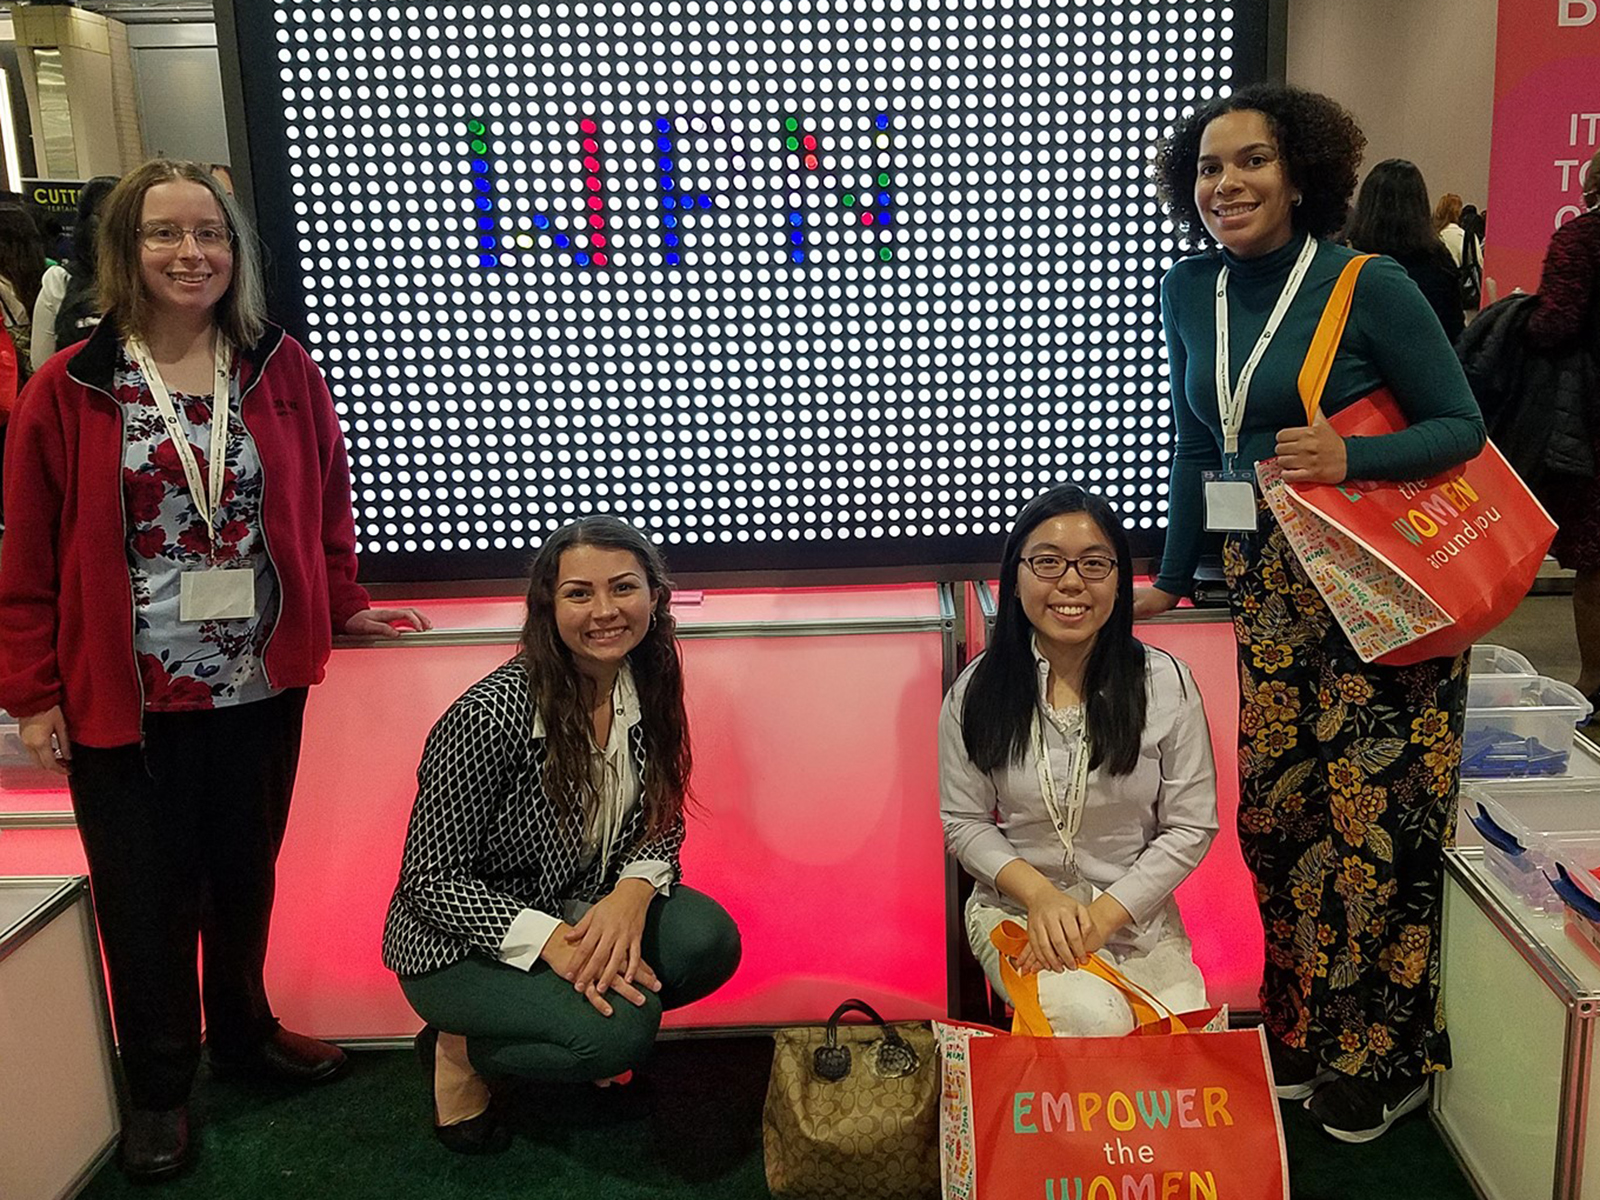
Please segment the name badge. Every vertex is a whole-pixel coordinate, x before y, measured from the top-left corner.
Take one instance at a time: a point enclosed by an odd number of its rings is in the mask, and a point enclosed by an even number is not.
[[[1203,473],[1205,516],[1205,529],[1210,532],[1254,532],[1257,528],[1257,498],[1253,479],[1250,473],[1241,471],[1215,471]]]
[[[249,618],[255,615],[254,571],[246,568],[188,570],[180,576],[179,620],[186,623]]]

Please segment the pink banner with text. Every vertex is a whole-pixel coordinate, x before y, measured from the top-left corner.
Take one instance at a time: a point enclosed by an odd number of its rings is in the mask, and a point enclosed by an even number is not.
[[[1595,0],[1499,0],[1487,232],[1485,243],[1485,303],[1519,289],[1536,292],[1544,254],[1552,233],[1561,223],[1582,212],[1581,171],[1600,144],[1600,4]]]

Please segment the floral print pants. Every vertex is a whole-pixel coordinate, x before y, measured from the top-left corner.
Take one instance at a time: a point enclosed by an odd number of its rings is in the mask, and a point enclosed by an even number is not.
[[[1261,999],[1265,1024],[1274,1037],[1342,1073],[1382,1081],[1416,1076],[1451,1065],[1438,984],[1444,848],[1453,841],[1467,680],[1466,655],[1393,669],[1361,662],[1265,506],[1257,533],[1228,535],[1223,555],[1240,661],[1239,832],[1244,858],[1253,876],[1266,939]]]

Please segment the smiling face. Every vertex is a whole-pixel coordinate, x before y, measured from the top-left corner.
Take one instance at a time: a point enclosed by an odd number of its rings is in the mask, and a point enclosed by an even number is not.
[[[140,274],[153,318],[157,320],[201,314],[211,315],[233,280],[233,255],[231,247],[203,251],[193,236],[184,236],[176,248],[150,250],[140,238]],[[144,196],[140,217],[141,231],[163,226],[192,230],[207,227],[228,228],[226,218],[212,193],[200,184],[185,180],[171,180],[151,186]]]
[[[1292,206],[1298,195],[1284,168],[1275,136],[1265,115],[1252,109],[1224,113],[1208,123],[1201,134],[1194,199],[1208,233],[1221,245],[1241,258],[1256,257],[1285,245],[1293,235]]]
[[[644,564],[631,551],[578,544],[562,552],[558,565],[554,598],[555,623],[560,640],[569,649],[578,671],[608,688],[627,654],[640,644],[648,631],[656,595],[649,587]]]
[[[1041,580],[1025,561],[1018,566],[1017,589],[1022,608],[1048,658],[1051,647],[1085,655],[1115,609],[1118,591],[1117,570],[1098,581],[1085,581],[1074,566],[1056,580]],[[1022,557],[1028,560],[1043,554],[1067,559],[1102,558],[1117,563],[1117,553],[1110,538],[1087,512],[1077,511],[1048,518],[1033,529],[1023,542]]]

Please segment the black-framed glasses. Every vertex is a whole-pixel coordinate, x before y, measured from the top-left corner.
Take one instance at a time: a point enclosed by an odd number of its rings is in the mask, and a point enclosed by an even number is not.
[[[164,223],[153,223],[138,226],[138,233],[145,248],[152,251],[170,251],[180,247],[186,236],[192,236],[198,248],[204,252],[228,250],[233,240],[233,232],[226,225],[206,225],[193,228]]]
[[[1115,559],[1100,555],[1093,555],[1071,558],[1050,554],[1041,554],[1021,559],[1038,579],[1046,581],[1052,581],[1062,578],[1069,569],[1076,569],[1080,578],[1086,582],[1094,582],[1106,580],[1118,566]]]

